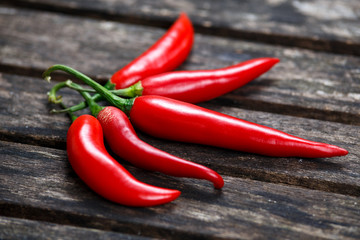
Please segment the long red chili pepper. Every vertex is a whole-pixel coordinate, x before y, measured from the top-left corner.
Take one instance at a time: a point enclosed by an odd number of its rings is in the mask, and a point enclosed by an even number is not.
[[[184,71],[169,72],[151,76],[141,80],[140,82],[143,88],[142,95],[156,95],[163,96],[191,103],[196,103],[206,101],[217,97],[234,90],[244,85],[267,71],[274,65],[279,62],[279,59],[273,58],[259,58],[257,59],[249,60],[235,65],[220,69],[210,70]]]
[[[203,144],[271,156],[286,157],[292,156],[314,158],[341,156],[348,154],[347,150],[341,148],[333,145],[311,141],[296,137],[283,132],[213,111],[188,103],[159,96],[142,96],[131,99],[123,99],[111,93],[100,85],[85,75],[75,70],[63,65],[54,65],[47,70],[43,76],[47,79],[52,71],[58,70],[62,70],[74,75],[92,87],[113,105],[118,107],[129,114],[131,122],[141,130],[157,137],[181,141]]]
[[[172,140],[202,144],[270,156],[283,157],[289,157],[293,156],[297,157],[318,158],[340,156],[348,154],[346,150],[336,146],[307,140],[287,134],[278,130],[243,120],[203,108],[187,103],[159,96],[142,96],[135,99],[129,114],[132,123],[139,129],[153,136]]]
[[[191,22],[185,13],[181,13],[179,17],[167,32],[152,46],[146,51],[123,68],[118,71],[111,77],[110,81],[114,84],[116,84],[116,89],[126,88],[134,84],[138,81],[149,76],[169,71],[179,66],[187,57],[192,47],[194,35],[193,28]]]
[[[67,140],[67,150],[69,160],[73,168],[80,178],[92,189],[99,194],[107,199],[124,205],[140,207],[152,206],[167,203],[173,201],[180,195],[180,191],[161,188],[149,185],[136,180],[130,173],[108,154],[105,148],[103,140],[103,134],[101,126],[99,122],[95,117],[88,115],[82,115],[73,122],[68,131]]]
[[[138,167],[152,171],[157,171],[169,175],[180,177],[188,177],[208,180],[213,182],[215,188],[222,188],[224,184],[222,177],[214,171],[204,166],[179,158],[154,147],[139,139],[132,126],[126,114],[119,109],[114,107],[101,107],[93,100],[89,94],[80,90],[81,93],[86,100],[93,115],[96,116],[100,123],[104,132],[105,139],[114,153]],[[70,83],[80,89],[82,88],[76,84]]]

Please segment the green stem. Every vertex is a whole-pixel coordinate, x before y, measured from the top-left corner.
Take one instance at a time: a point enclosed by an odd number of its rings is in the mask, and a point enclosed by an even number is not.
[[[94,89],[90,89],[84,88],[79,85],[74,83],[70,80],[69,79],[65,81],[66,86],[70,88],[79,92],[93,93],[97,93],[96,92]]]
[[[142,94],[143,88],[141,82],[142,81],[140,81],[136,83],[127,88],[115,90],[111,90],[108,88],[104,86],[106,88],[110,90],[110,92],[118,96],[123,97],[132,97],[141,96]],[[69,87],[79,91],[91,93],[97,93],[96,90],[92,89],[83,88],[83,87],[78,88],[73,85],[70,85]]]
[[[78,84],[74,83],[70,80],[67,80],[66,82],[67,86],[78,91],[84,98],[87,104],[88,105],[93,116],[97,117],[98,114],[104,107],[101,106],[96,103],[88,92]]]
[[[86,108],[87,106],[86,100],[82,102],[69,108],[68,107],[68,111],[70,111],[75,112]],[[92,98],[96,103],[104,98],[99,94],[97,93],[93,95]],[[105,85],[104,86],[105,88],[111,90],[109,89],[114,89],[115,84],[111,83],[111,81],[107,81]]]
[[[66,83],[65,82],[61,82],[55,85],[54,86],[48,93],[48,101],[52,103],[58,104],[62,102],[62,97],[60,96],[56,96],[57,91],[58,91],[62,88],[67,87]]]
[[[46,70],[43,74],[44,79],[48,81],[51,79],[50,75],[53,71],[60,70],[68,73],[76,77],[93,88],[101,95],[110,103],[125,112],[129,112],[133,104],[134,98],[128,99],[124,99],[113,94],[107,89],[87,76],[80,72],[67,66],[63,65],[53,65],[53,66]]]
[[[141,82],[142,81],[140,81],[129,87],[124,89],[112,90],[116,86],[111,81],[107,81],[105,85],[104,84],[104,88],[108,89],[112,93],[118,96],[124,97],[128,97],[130,98],[143,95],[142,94],[143,88]],[[63,87],[67,87],[65,82],[62,82],[55,85],[54,86],[48,93],[49,97],[49,101],[56,104],[60,103],[62,99],[62,96],[56,96],[57,92]],[[62,110],[57,110],[53,113],[74,112],[84,109],[88,106],[86,102],[87,101],[84,101],[78,104]],[[81,91],[85,91],[91,93],[97,93],[92,96],[92,98],[96,103],[104,98],[93,89],[89,89],[81,88]],[[75,87],[70,85],[70,89]],[[77,89],[75,88],[75,90],[79,90]]]
[[[49,97],[49,101],[53,103],[57,104],[61,102],[61,96],[56,96],[56,93],[62,88],[67,86],[65,82],[62,82],[57,84],[50,90],[49,94],[48,92]],[[78,104],[62,110],[57,110],[53,113],[74,112],[87,108],[87,103],[85,101]],[[109,81],[103,86],[107,89],[114,89],[115,84],[111,83],[111,81]],[[94,94],[92,97],[93,100],[97,102],[103,99],[103,97],[99,94]]]
[[[68,87],[76,90],[80,92],[81,91],[85,91],[85,89],[74,83],[70,80],[66,80],[68,81],[61,82],[53,86],[53,87],[48,93],[48,98],[49,102],[56,104],[62,103],[62,96],[58,96],[56,95],[59,90],[63,88]],[[67,108],[63,106],[65,106],[63,103],[62,105],[64,109],[60,110],[54,110],[56,109],[51,110],[51,113],[71,113],[82,109],[77,109],[76,106],[74,106]],[[84,104],[84,108],[88,106],[87,105],[85,101]],[[98,94],[99,98],[102,96]],[[94,98],[95,100],[97,99],[95,98]]]
[[[124,97],[128,97],[132,98],[134,97],[141,96],[143,91],[143,89],[141,81],[140,81],[136,83],[127,88],[123,89],[114,90],[110,91],[112,93],[118,96]]]
[[[57,113],[66,112],[74,112],[84,109],[88,106],[85,100],[84,102],[82,102],[76,105],[69,107],[69,108],[58,111],[56,111]],[[99,94],[96,94],[92,96],[92,98],[95,102],[99,101],[104,98]]]

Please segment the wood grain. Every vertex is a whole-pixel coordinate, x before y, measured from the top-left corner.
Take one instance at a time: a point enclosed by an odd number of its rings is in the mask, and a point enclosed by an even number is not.
[[[181,69],[208,69],[224,67],[239,62],[258,57],[278,57],[282,61],[266,74],[244,87],[213,101],[214,103],[260,111],[266,111],[303,117],[360,125],[360,77],[359,72],[360,58],[324,53],[317,53],[312,51],[295,48],[287,48],[211,36],[198,35],[192,53]],[[108,79],[112,73],[139,55],[160,37],[165,31],[155,28],[121,24],[113,22],[92,20],[34,11],[28,11],[10,8],[4,8],[0,13],[0,29],[2,33],[2,40],[4,44],[0,46],[0,70],[6,72],[40,76],[41,72],[54,63],[62,63],[73,67],[100,80]]]
[[[3,2],[12,5],[65,13],[74,15],[105,19],[145,25],[168,26],[177,16],[181,12],[186,12],[191,18],[194,23],[197,32],[270,43],[349,54],[360,55],[360,35],[359,30],[360,8],[357,0],[315,1],[308,0],[304,1],[286,0],[279,1],[271,0],[239,1],[233,0],[215,1],[199,0],[195,1],[191,0],[180,1],[170,0],[164,1],[160,0],[150,1],[141,0],[129,1],[95,0],[90,1],[72,0],[59,1],[53,0],[9,0]]]
[[[189,237],[225,239],[241,238],[246,239],[276,237],[300,239],[345,237],[349,239],[359,238],[360,219],[359,198],[288,186],[241,179],[225,176],[225,187],[220,191],[215,190],[205,182],[198,180],[169,177],[140,170],[126,166],[140,180],[154,185],[182,190],[180,198],[173,202],[162,206],[147,208],[129,208],[106,201],[87,188],[74,173],[68,162],[65,151],[6,142],[0,142],[1,146],[2,164],[0,168],[0,188],[3,196],[0,200],[0,209],[4,216],[27,218],[34,220],[70,225],[78,227],[86,227],[151,237],[182,239]]]
[[[144,240],[149,238],[134,235],[130,235],[118,233],[110,231],[103,231],[95,229],[83,228],[66,225],[57,224],[41,221],[36,221],[24,219],[5,217],[0,217],[0,239],[36,239],[38,240],[47,239],[99,239],[103,240],[110,239],[127,239]]]
[[[274,158],[204,146],[164,141],[140,133],[141,138],[147,142],[159,148],[186,159],[206,165],[223,174],[236,177],[243,177],[278,183],[284,183],[332,192],[360,196],[360,161],[359,150],[360,126],[355,126],[321,121],[241,109],[204,103],[200,106],[240,118],[275,128],[303,138],[337,145],[345,148],[351,153],[344,157],[324,159]],[[55,115],[49,113],[50,109],[57,107],[48,103],[46,93],[52,86],[41,79],[15,75],[3,74],[0,78],[0,120],[2,124],[0,128],[0,139],[4,140],[64,149],[66,134],[70,122],[65,114]],[[68,91],[62,91],[64,102],[75,102],[81,99],[76,93]]]

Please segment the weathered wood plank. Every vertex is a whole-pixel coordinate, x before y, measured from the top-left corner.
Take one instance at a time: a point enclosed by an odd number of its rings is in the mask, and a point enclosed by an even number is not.
[[[315,49],[351,54],[360,55],[360,28],[359,24],[360,16],[360,8],[357,0],[338,1],[305,1],[285,0],[279,1],[267,0],[245,1],[227,0],[219,2],[215,1],[197,0],[198,1],[188,0],[179,2],[174,0],[162,1],[163,0],[147,1],[141,0],[131,1],[94,0],[90,1],[70,0],[63,1],[51,0],[11,0],[6,2],[13,5],[44,9],[54,11],[122,21],[143,24],[168,25],[182,10],[190,15],[198,32],[208,33],[252,40]]]
[[[140,135],[144,140],[157,147],[187,159],[204,164],[223,174],[238,177],[248,177],[259,180],[284,183],[303,186],[327,191],[360,196],[360,161],[359,150],[360,127],[335,123],[286,116],[255,111],[244,110],[215,105],[207,103],[201,105],[208,108],[254,122],[272,127],[308,139],[338,145],[347,149],[351,153],[346,157],[326,159],[272,158],[209,147],[171,142],[158,140],[145,135]],[[0,78],[0,129],[0,139],[9,141],[20,142],[64,149],[66,133],[70,122],[66,115],[49,115],[49,110],[56,106],[47,103],[46,92],[53,86],[38,78],[33,78],[22,76],[3,74]],[[70,91],[63,92],[64,100],[68,99],[73,100],[81,98]]]
[[[218,68],[246,60],[251,58],[272,56],[280,58],[281,62],[265,75],[261,77],[244,87],[212,102],[255,110],[272,112],[360,125],[360,77],[359,72],[360,58],[339,55],[320,53],[292,48],[285,48],[209,36],[197,35],[193,51],[188,60],[181,68],[186,69],[205,69]],[[140,54],[163,34],[163,31],[155,28],[127,25],[111,22],[90,20],[40,12],[28,11],[9,8],[3,8],[0,12],[0,26],[1,34],[0,61],[1,71],[9,72],[34,73],[38,74],[52,64],[61,63],[69,65],[97,78],[106,79],[114,72]]]
[[[95,229],[83,228],[76,227],[72,226],[62,225],[46,222],[36,221],[24,219],[13,218],[0,216],[0,239],[35,239],[39,240],[46,239],[72,239],[70,240],[79,239],[133,239],[144,240],[149,238],[132,235],[123,234],[109,231],[103,231]]]
[[[353,197],[288,186],[241,179],[225,176],[225,186],[221,191],[213,190],[209,184],[198,180],[169,177],[140,170],[126,166],[135,176],[145,182],[159,186],[179,189],[183,194],[172,203],[161,206],[148,208],[129,208],[106,201],[87,188],[74,173],[67,160],[65,151],[6,142],[0,142],[2,159],[0,166],[0,209],[4,216],[25,218],[62,224],[120,232],[127,234],[137,234],[141,236],[182,239],[189,237],[230,239],[277,238],[305,239],[318,238],[342,238],[355,239],[360,237],[360,198]]]

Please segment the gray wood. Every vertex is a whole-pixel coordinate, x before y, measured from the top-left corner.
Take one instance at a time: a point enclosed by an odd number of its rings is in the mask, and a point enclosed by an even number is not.
[[[7,3],[17,6],[23,6],[90,17],[142,24],[148,24],[166,26],[182,11],[187,13],[191,17],[197,31],[212,34],[278,44],[350,54],[360,55],[360,35],[359,30],[360,8],[357,0],[315,1],[308,0],[304,1],[287,0],[277,1],[260,0],[248,1],[225,0],[221,1],[194,0],[177,1],[173,0],[167,1],[158,0],[152,1],[139,0],[133,1],[95,0],[90,1],[72,0],[15,0],[8,0]]]
[[[6,240],[15,239],[13,240],[26,239],[32,239],[36,240],[49,239],[60,239],[64,240],[67,239],[71,240],[78,239],[97,239],[101,240],[112,239],[136,239],[134,240],[150,239],[148,238],[134,235],[130,235],[118,233],[110,231],[104,231],[95,229],[83,228],[65,225],[56,224],[48,222],[38,221],[0,216],[0,239]]]
[[[213,101],[222,105],[229,105],[253,110],[266,111],[297,116],[360,125],[360,105],[358,104],[360,95],[360,77],[359,72],[360,58],[340,55],[321,53],[293,48],[286,48],[203,35],[196,35],[196,41],[191,55],[181,69],[206,69],[219,68],[249,59],[259,57],[278,57],[282,61],[266,74],[244,87]],[[62,63],[73,67],[89,75],[103,80],[107,79],[117,70],[143,52],[165,32],[156,28],[127,25],[112,22],[91,20],[39,12],[8,8],[0,11],[0,29],[2,33],[1,41],[5,44],[0,45],[0,70],[10,72],[40,76],[42,71],[53,64]]]
[[[360,127],[356,126],[294,117],[283,115],[246,110],[204,103],[200,106],[240,118],[275,128],[303,138],[337,145],[345,148],[351,153],[343,157],[324,159],[274,158],[203,146],[158,140],[143,134],[139,134],[145,141],[159,148],[186,159],[206,165],[223,174],[238,177],[245,177],[265,181],[285,183],[333,192],[360,196],[360,163],[359,150]],[[64,149],[65,145],[66,135],[70,122],[66,115],[53,115],[49,113],[50,109],[57,107],[48,103],[46,93],[52,86],[41,79],[22,76],[3,74],[0,78],[0,123],[0,139],[9,141],[20,142]],[[73,92],[67,91],[62,92],[64,102],[75,101],[81,98]]]
[[[179,189],[183,194],[173,202],[162,206],[146,208],[129,208],[106,201],[87,188],[74,173],[68,162],[65,151],[6,142],[0,142],[1,147],[2,163],[0,167],[0,187],[2,195],[0,199],[0,209],[5,216],[25,218],[62,224],[121,232],[127,234],[137,234],[141,236],[182,239],[188,237],[230,239],[250,239],[259,238],[263,239],[284,238],[298,239],[325,238],[340,238],[355,239],[360,237],[360,199],[353,197],[319,191],[268,183],[225,176],[225,187],[220,191],[215,190],[205,182],[191,179],[169,177],[159,174],[154,174],[127,166],[125,167],[142,181],[159,186]]]

